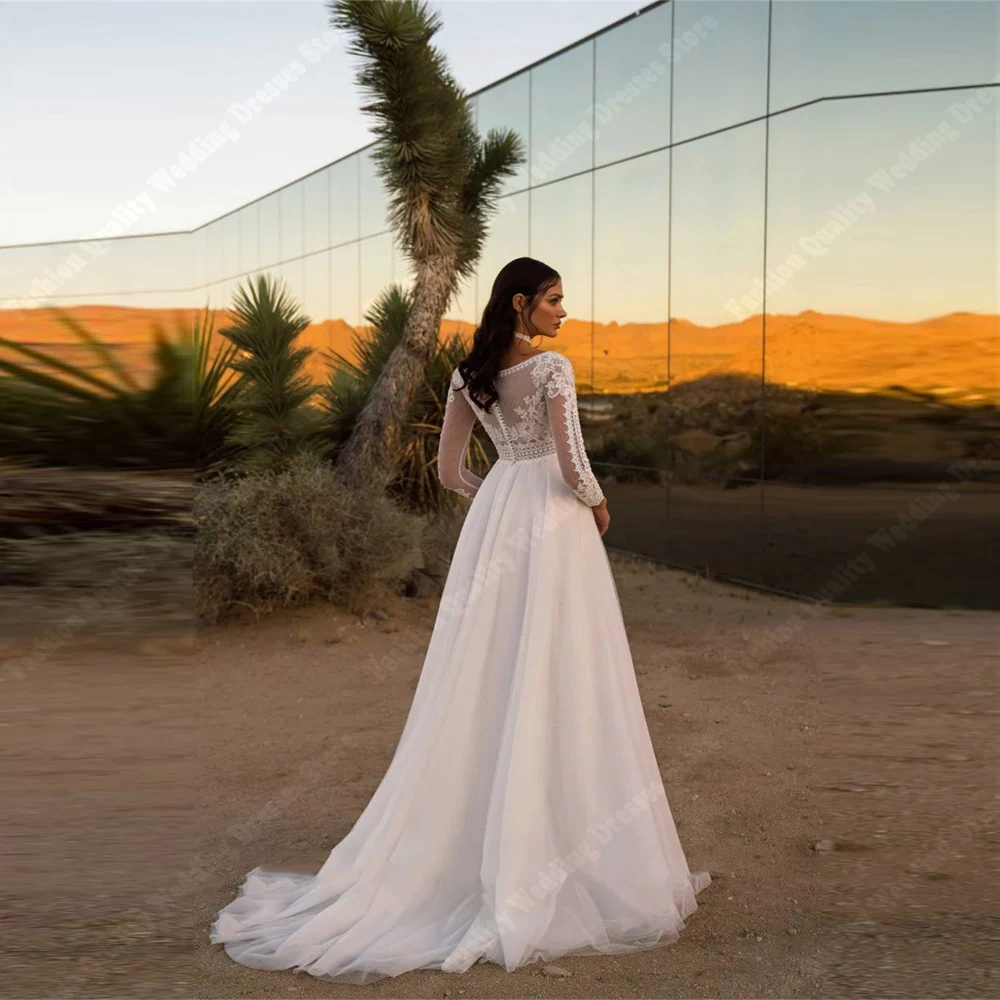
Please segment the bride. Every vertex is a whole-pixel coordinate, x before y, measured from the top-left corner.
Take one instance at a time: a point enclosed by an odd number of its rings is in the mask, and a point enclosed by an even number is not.
[[[531,350],[528,332],[554,339],[565,314],[559,273],[535,259],[514,259],[498,273],[469,355],[453,372],[439,445],[438,468],[442,485],[472,499],[451,562],[413,702],[390,766],[362,814],[315,875],[254,869],[211,927],[211,935],[238,964],[261,969],[296,969],[327,979],[359,984],[421,968],[461,973],[478,961],[494,962],[511,971],[527,963],[576,954],[615,954],[654,947],[675,940],[710,875],[689,870],[670,811],[643,712],[613,576],[601,537],[610,523],[606,500],[584,452],[571,362],[554,350]],[[482,422],[499,456],[483,479],[465,467],[465,454],[475,421]]]

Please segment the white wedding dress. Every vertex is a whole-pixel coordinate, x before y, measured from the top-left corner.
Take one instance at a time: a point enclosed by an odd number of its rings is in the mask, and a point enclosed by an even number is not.
[[[357,985],[419,968],[462,972],[481,959],[512,970],[526,963],[574,954],[624,953],[674,941],[709,880],[708,872],[690,872],[675,828],[648,732],[610,564],[590,507],[604,498],[583,447],[572,366],[564,356],[546,350],[502,371],[496,381],[500,398],[488,415],[472,402],[456,368],[449,391],[438,454],[440,482],[472,499],[452,560],[411,709],[389,767],[365,809],[316,875],[253,870],[212,926],[211,935],[237,963],[260,969],[293,969]],[[477,417],[495,444],[499,458],[482,480],[465,467],[465,452]]]

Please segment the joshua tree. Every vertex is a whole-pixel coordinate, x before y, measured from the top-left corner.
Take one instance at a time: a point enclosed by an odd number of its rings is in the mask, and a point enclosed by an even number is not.
[[[474,274],[502,183],[524,159],[522,141],[515,131],[494,129],[481,139],[473,124],[467,97],[449,73],[443,54],[429,43],[443,22],[419,0],[329,0],[330,25],[350,33],[349,53],[363,59],[356,82],[373,100],[361,109],[372,114],[377,139],[372,158],[389,195],[389,220],[399,247],[411,260],[414,273],[412,303],[402,338],[379,375],[349,439],[338,455],[337,470],[348,484],[359,487],[390,482],[394,474],[404,421],[436,350],[441,319],[463,280]]]

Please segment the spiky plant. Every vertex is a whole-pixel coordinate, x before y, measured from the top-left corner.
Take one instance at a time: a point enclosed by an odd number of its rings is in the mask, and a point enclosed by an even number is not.
[[[329,450],[322,412],[310,404],[318,390],[303,369],[312,348],[295,346],[296,339],[311,324],[283,284],[267,274],[261,274],[238,285],[229,309],[233,322],[219,331],[237,350],[230,367],[241,376],[242,388],[239,399],[238,416],[226,441],[240,450],[232,464],[239,471],[282,471],[293,456],[307,454],[322,458]]]
[[[53,317],[85,348],[93,364],[73,364],[51,353],[0,337],[0,371],[8,377],[0,379],[0,452],[23,463],[98,468],[189,468],[221,461],[225,454],[225,437],[233,416],[232,404],[239,389],[226,369],[235,349],[212,342],[213,315],[207,308],[193,321],[178,321],[171,336],[157,323],[152,328],[152,375],[144,384],[123,364],[114,351],[67,310],[52,306]]]
[[[346,481],[359,486],[391,482],[396,472],[404,424],[437,346],[441,319],[463,280],[474,275],[502,183],[524,160],[524,143],[514,131],[493,129],[482,139],[474,128],[468,98],[449,72],[442,52],[430,44],[443,22],[425,3],[412,0],[327,0],[331,25],[350,34],[349,53],[363,59],[356,81],[371,101],[362,108],[374,118],[372,129],[377,138],[372,159],[388,193],[390,221],[400,250],[410,259],[414,275],[412,303],[400,341],[381,370],[350,437],[336,459],[338,471]]]
[[[435,511],[457,502],[457,494],[441,488],[436,462],[450,375],[466,351],[461,338],[455,335],[441,343],[428,364],[408,412],[403,417],[400,452],[388,490],[408,509],[415,511]],[[328,416],[331,439],[339,449],[348,438],[383,367],[402,338],[411,304],[411,294],[396,285],[391,285],[378,297],[364,317],[372,333],[353,336],[353,362],[335,351],[328,351],[328,380],[319,390]],[[485,468],[487,456],[479,435],[474,433],[470,441],[470,460],[474,467]]]

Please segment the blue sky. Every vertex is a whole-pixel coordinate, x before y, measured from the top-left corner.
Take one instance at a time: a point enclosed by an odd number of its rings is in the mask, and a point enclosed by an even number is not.
[[[244,99],[300,55],[300,46],[329,28],[322,2],[191,2],[167,0],[160,2],[0,2],[0,132],[5,140],[0,172],[0,244],[70,239],[93,234],[118,202],[147,187],[147,177],[175,160],[179,151],[226,119],[231,104]],[[203,165],[133,233],[187,229],[219,215],[372,141],[354,82],[355,61],[336,48],[307,66],[308,71],[241,131],[240,138]],[[445,26],[436,38],[460,84],[470,93],[644,6],[635,0],[454,0],[432,4],[442,12]]]

